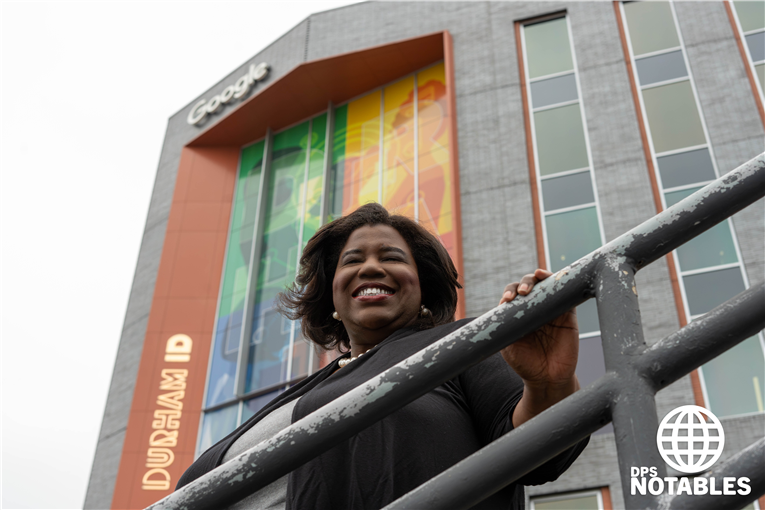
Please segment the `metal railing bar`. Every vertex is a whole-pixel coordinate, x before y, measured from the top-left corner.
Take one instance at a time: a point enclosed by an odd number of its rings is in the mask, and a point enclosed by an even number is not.
[[[384,510],[426,508],[430,510],[468,508],[521,477],[594,431],[610,421],[612,401],[621,399],[625,388],[636,383],[634,378],[624,376],[642,374],[646,379],[639,380],[639,384],[656,386],[652,394],[685,375],[711,358],[749,338],[753,332],[765,327],[765,316],[760,313],[753,313],[746,317],[731,318],[731,307],[743,306],[746,314],[752,312],[765,296],[765,286],[743,292],[711,311],[701,320],[703,327],[718,332],[732,325],[734,320],[746,322],[745,326],[733,328],[724,334],[724,348],[707,341],[697,346],[699,325],[692,323],[662,340],[649,349],[651,356],[637,356],[634,365],[622,367],[623,373],[608,372],[602,378],[545,411],[387,506]],[[692,361],[675,364],[684,372],[667,377],[664,369],[652,372],[658,354],[669,352],[670,355],[688,356]],[[533,455],[527,459],[524,455],[530,444]],[[655,427],[649,441],[655,445]],[[653,505],[643,508],[654,508],[662,502],[658,501]],[[581,415],[591,412],[595,418]]]
[[[660,257],[765,195],[765,155],[761,155],[685,199],[537,285],[530,295],[498,307],[356,388],[224,465],[204,475],[184,488],[149,507],[153,509],[179,508],[194,509],[220,508],[243,498],[360,431],[527,334],[537,329],[550,319],[593,296],[592,279],[605,257],[640,268]]]
[[[715,477],[717,490],[723,490],[723,479],[728,476],[738,480],[741,476],[749,479],[750,492],[744,496],[738,493],[739,485],[734,482],[736,495],[710,496],[695,496],[686,494],[676,495],[670,500],[664,500],[658,510],[739,510],[756,500],[758,496],[765,493],[765,437],[744,449],[723,463],[719,464],[702,476],[706,478]],[[711,482],[707,480],[707,488]]]

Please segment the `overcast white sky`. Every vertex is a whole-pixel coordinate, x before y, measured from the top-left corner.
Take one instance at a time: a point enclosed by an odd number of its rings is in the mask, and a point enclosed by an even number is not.
[[[0,16],[2,102],[0,144],[1,269],[2,399],[2,508],[82,508],[84,497],[168,117],[312,13],[357,2],[348,0],[216,2],[202,1],[2,1]]]

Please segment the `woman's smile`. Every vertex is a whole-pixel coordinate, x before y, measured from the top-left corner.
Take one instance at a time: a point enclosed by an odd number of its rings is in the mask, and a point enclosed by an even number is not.
[[[372,283],[366,283],[359,286],[352,294],[357,301],[368,302],[374,302],[383,301],[396,293],[395,291],[382,283],[374,282]]]

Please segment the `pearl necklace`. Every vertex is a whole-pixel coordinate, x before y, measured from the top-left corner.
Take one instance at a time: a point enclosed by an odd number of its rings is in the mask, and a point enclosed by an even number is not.
[[[340,369],[341,368],[342,368],[354,361],[363,355],[369,352],[372,348],[371,348],[366,351],[362,353],[357,356],[349,358],[344,358],[339,360],[338,364]]]

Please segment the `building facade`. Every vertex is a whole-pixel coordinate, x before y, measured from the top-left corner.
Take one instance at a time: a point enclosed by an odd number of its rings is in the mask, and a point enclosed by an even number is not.
[[[764,136],[765,2],[369,2],[312,15],[170,118],[84,508],[143,508],[168,494],[196,455],[227,434],[284,389],[327,363],[334,354],[314,351],[301,337],[299,326],[276,313],[273,297],[294,279],[303,246],[320,225],[372,200],[417,219],[441,238],[462,276],[459,317],[477,316],[495,306],[505,285],[537,267],[559,270],[763,151]],[[765,277],[765,207],[762,200],[637,274],[645,340],[654,343]],[[725,459],[764,435],[765,341],[760,333],[657,394],[658,417],[684,403],[705,406],[721,418],[726,434]],[[530,508],[624,508],[612,427],[599,430],[574,466],[556,482],[526,489]],[[605,373],[596,308],[593,299],[578,308],[581,339],[578,375],[584,387]]]

